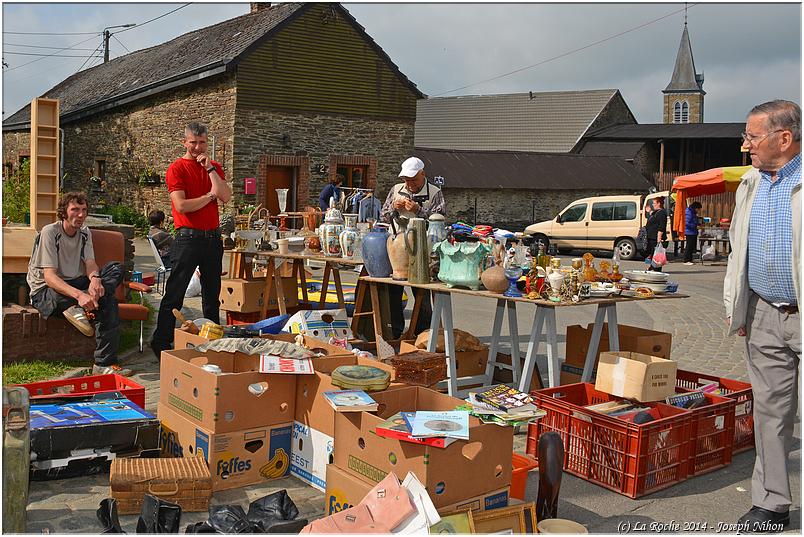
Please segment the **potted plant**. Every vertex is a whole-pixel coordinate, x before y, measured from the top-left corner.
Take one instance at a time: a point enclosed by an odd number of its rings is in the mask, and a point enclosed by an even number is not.
[[[138,183],[142,186],[155,186],[160,184],[160,177],[158,173],[154,170],[150,168],[146,168],[138,175]]]

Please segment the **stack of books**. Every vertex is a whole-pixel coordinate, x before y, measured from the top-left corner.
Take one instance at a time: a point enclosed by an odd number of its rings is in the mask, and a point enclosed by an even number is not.
[[[461,407],[469,410],[472,415],[478,417],[481,421],[506,426],[522,425],[536,418],[544,416],[546,412],[535,405],[530,395],[513,388],[501,384],[475,392],[470,392],[467,400],[468,404]]]
[[[418,411],[414,412],[399,412],[375,428],[375,433],[379,436],[419,444],[441,448],[445,448],[457,440],[469,440],[469,413],[465,411]]]

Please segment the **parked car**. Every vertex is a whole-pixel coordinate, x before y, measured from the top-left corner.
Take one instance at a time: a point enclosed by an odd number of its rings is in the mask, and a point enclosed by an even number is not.
[[[645,196],[635,195],[604,196],[584,198],[574,201],[551,220],[533,224],[525,228],[524,233],[533,237],[535,243],[542,242],[546,249],[552,242],[562,254],[571,250],[601,250],[612,251],[618,249],[620,258],[626,260],[634,259],[638,254],[636,247],[636,239],[639,229],[645,222],[645,207],[653,198],[664,197],[668,216],[666,237],[669,241],[671,236],[673,201],[669,196],[668,190],[649,194]]]

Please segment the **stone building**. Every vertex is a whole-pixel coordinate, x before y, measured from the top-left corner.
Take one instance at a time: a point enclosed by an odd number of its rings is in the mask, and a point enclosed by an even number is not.
[[[184,124],[194,120],[209,125],[210,154],[221,163],[234,188],[233,203],[261,203],[277,213],[275,188],[290,187],[288,211],[316,204],[318,193],[330,177],[343,172],[350,186],[375,187],[384,192],[395,182],[399,164],[413,149],[416,101],[424,96],[346,10],[338,3],[251,3],[251,13],[180,36],[161,45],[128,54],[69,77],[42,96],[59,99],[63,146],[63,189],[94,189],[90,177],[102,177],[108,202],[131,205],[144,213],[155,208],[171,208],[164,181],[166,167],[185,152],[181,144]],[[30,106],[24,107],[3,122],[4,164],[9,171],[29,150]],[[152,169],[162,178],[156,186],[143,185],[140,176]],[[245,194],[245,178],[256,178],[256,194]]]
[[[704,98],[705,92],[703,88],[704,77],[703,73],[696,73],[686,19],[670,83],[663,91],[663,123],[704,123]]]

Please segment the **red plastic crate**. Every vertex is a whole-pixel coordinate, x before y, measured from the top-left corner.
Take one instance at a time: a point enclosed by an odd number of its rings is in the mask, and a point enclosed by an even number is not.
[[[524,500],[527,479],[530,471],[538,467],[538,462],[535,458],[513,452],[512,455],[512,475],[509,496],[516,499]]]
[[[131,379],[115,374],[106,374],[71,378],[62,380],[46,381],[19,385],[28,389],[31,402],[56,397],[62,398],[87,396],[101,393],[118,392],[141,408],[145,409],[145,388]]]
[[[736,400],[706,393],[707,405],[692,410],[692,427],[690,445],[690,455],[689,476],[700,475],[721,468],[730,464],[732,460],[734,436],[735,408],[737,404]],[[686,391],[681,388],[677,391]]]
[[[692,412],[661,403],[644,403],[657,411],[660,418],[645,424],[635,424],[586,409],[587,405],[622,399],[596,390],[593,384],[577,383],[532,392],[537,406],[548,413],[538,421],[538,434],[551,431],[559,433],[564,441],[565,451],[564,469],[577,476],[630,497],[637,498],[677,484],[687,479],[692,419]]]
[[[235,325],[252,324],[262,320],[261,312],[252,312],[246,313],[230,311],[226,311],[226,325]]]
[[[716,376],[682,370],[677,370],[677,387],[694,390],[706,383],[717,382],[723,396],[736,400],[733,451],[734,455],[755,448],[753,414],[753,396],[751,384],[746,382],[722,378]]]

